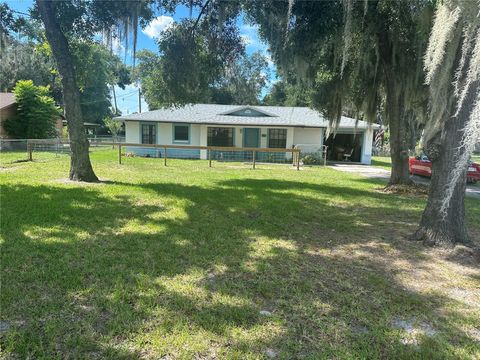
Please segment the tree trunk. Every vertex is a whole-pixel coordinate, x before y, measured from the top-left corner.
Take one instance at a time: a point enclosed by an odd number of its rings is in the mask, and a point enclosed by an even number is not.
[[[451,178],[449,170],[453,169],[457,161],[456,150],[460,144],[463,136],[463,129],[466,119],[459,116],[448,119],[442,132],[438,134],[436,142],[432,141],[425,148],[427,155],[432,162],[432,174],[430,187],[428,201],[421,220],[419,229],[415,233],[411,239],[421,241],[425,244],[433,246],[452,247],[457,243],[461,243],[465,244],[469,242],[465,222],[465,214],[464,201],[466,186],[466,177],[467,169],[465,168],[455,185],[452,197],[448,205],[446,214],[441,212],[442,202],[445,197],[446,189]]]
[[[385,70],[386,94],[386,115],[389,126],[390,136],[390,151],[392,167],[388,186],[400,184],[410,184],[413,182],[410,178],[408,161],[409,155],[408,143],[406,133],[407,124],[403,109],[403,87],[400,83],[395,81],[395,75],[393,70]]]
[[[80,103],[80,95],[76,83],[75,72],[71,55],[67,40],[56,20],[55,9],[55,1],[43,0],[37,0],[38,9],[45,27],[46,36],[57,64],[59,72],[62,78],[63,93],[65,106],[65,114],[67,120],[71,151],[72,151],[69,176],[70,180],[92,182],[99,181],[93,170],[89,156],[89,143],[85,131]]]
[[[432,163],[432,176],[428,201],[421,220],[419,228],[412,237],[413,240],[422,241],[426,244],[447,247],[453,247],[456,243],[469,244],[469,240],[465,222],[465,210],[464,203],[467,175],[467,167],[464,168],[454,186],[453,194],[448,204],[446,213],[441,213],[442,203],[451,178],[451,172],[458,160],[457,149],[465,150],[461,145],[464,135],[464,129],[472,113],[479,89],[480,83],[476,80],[471,86],[463,105],[457,116],[448,118],[443,129],[434,140],[425,145],[425,150]],[[450,113],[455,113],[456,102],[452,101]]]

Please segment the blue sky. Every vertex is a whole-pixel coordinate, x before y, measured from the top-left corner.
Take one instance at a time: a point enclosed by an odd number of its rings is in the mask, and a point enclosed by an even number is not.
[[[144,29],[140,29],[138,36],[137,49],[148,49],[157,52],[158,50],[155,39],[161,34],[163,30],[173,23],[189,16],[189,8],[180,6],[174,14],[170,14],[159,12],[154,20]],[[241,35],[245,42],[247,54],[251,54],[256,51],[262,52],[269,60],[269,67],[266,75],[269,80],[269,86],[276,80],[276,74],[274,65],[271,61],[267,49],[267,45],[260,40],[256,27],[246,23],[242,17],[238,21],[240,29]],[[133,84],[128,86],[123,90],[119,88],[116,89],[117,97],[117,105],[123,114],[138,112],[138,88]],[[27,12],[34,2],[30,0],[6,0],[7,4],[14,10],[22,12]],[[121,54],[122,60],[124,57],[123,46],[117,42],[116,49]],[[142,99],[142,111],[146,111],[149,107]]]

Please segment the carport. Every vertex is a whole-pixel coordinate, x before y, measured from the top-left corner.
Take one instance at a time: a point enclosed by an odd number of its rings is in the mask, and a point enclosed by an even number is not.
[[[364,131],[350,132],[342,132],[344,131],[334,134],[330,134],[328,138],[324,140],[324,144],[328,147],[327,156],[327,160],[336,162],[339,161],[345,161],[345,154],[351,154],[349,161],[354,162],[362,162],[362,157],[364,138]]]

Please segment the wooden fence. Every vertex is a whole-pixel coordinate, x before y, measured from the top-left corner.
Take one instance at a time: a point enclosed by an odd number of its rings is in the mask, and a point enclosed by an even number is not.
[[[126,143],[98,142],[90,141],[90,146],[106,146],[113,145],[118,146],[118,163],[122,165],[122,148],[126,147],[151,148],[164,150],[164,154],[163,158],[164,162],[164,166],[167,166],[168,155],[168,149],[201,150],[206,150],[209,167],[212,167],[212,159],[211,154],[215,151],[244,152],[242,153],[251,152],[252,154],[252,166],[254,170],[256,167],[258,153],[292,153],[292,164],[298,171],[300,167],[300,156],[301,150],[294,148],[289,149],[271,148],[256,148],[234,147],[204,146],[178,145],[143,144],[133,143]],[[69,141],[64,141],[60,140],[56,141],[48,140],[27,140],[27,152],[28,160],[33,161],[33,152],[36,145],[66,145],[70,143]]]

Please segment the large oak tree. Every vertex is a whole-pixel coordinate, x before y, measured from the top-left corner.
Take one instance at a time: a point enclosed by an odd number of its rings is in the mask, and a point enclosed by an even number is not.
[[[38,13],[44,25],[47,39],[51,47],[52,53],[62,80],[63,95],[72,154],[69,178],[73,180],[82,181],[97,181],[98,179],[93,170],[89,156],[89,143],[84,130],[80,95],[69,38],[74,37],[78,39],[90,39],[96,34],[107,29],[109,34],[120,24],[123,30],[124,38],[131,30],[135,43],[139,20],[149,20],[153,14],[149,6],[150,1],[107,2],[98,0],[94,1],[63,1],[37,0]]]
[[[420,226],[413,238],[430,245],[453,246],[458,243],[468,244],[469,242],[465,221],[465,212],[464,203],[467,171],[469,158],[480,135],[480,3],[473,1],[459,1],[445,0],[439,6],[436,12],[434,25],[431,32],[428,50],[425,57],[426,79],[430,89],[430,113],[424,136],[424,148],[432,163],[432,177],[428,201],[421,220]]]
[[[306,90],[309,104],[323,113],[335,127],[346,108],[363,115],[367,120],[376,121],[378,111],[382,109],[390,130],[392,169],[390,184],[410,183],[408,168],[409,144],[409,132],[414,120],[418,122],[424,115],[426,108],[426,88],[423,84],[422,54],[426,47],[432,10],[431,1],[421,0],[391,1],[387,0],[359,1],[290,1],[284,4],[271,0],[259,2],[245,1],[246,10],[253,23],[259,24],[260,35],[269,43],[274,60],[283,79]]]

